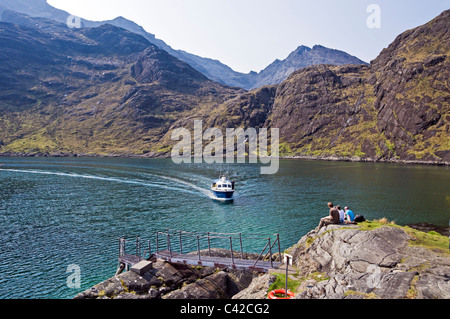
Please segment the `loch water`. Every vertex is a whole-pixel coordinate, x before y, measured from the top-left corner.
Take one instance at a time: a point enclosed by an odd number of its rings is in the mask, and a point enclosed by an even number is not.
[[[411,165],[293,160],[281,160],[278,172],[272,175],[260,175],[260,164],[239,163],[227,164],[175,164],[169,159],[89,158],[15,158],[0,158],[0,272],[0,299],[11,298],[67,299],[114,275],[117,265],[119,237],[145,237],[168,228],[185,231],[254,234],[270,234],[279,233],[282,250],[294,245],[302,236],[317,226],[320,218],[328,214],[327,202],[348,206],[357,214],[362,214],[368,219],[387,218],[401,225],[424,222],[447,226],[450,218],[450,170],[444,166]],[[215,200],[209,188],[212,180],[223,173],[236,182],[235,200],[226,203]],[[245,242],[244,251],[259,252],[266,244],[257,241]],[[81,287],[77,288],[70,284],[72,269],[79,269]]]

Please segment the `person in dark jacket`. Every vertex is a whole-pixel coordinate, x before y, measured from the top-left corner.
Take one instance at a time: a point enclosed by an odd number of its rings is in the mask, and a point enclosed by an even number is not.
[[[339,224],[339,219],[340,217],[339,212],[333,205],[333,203],[329,202],[328,205],[329,209],[330,207],[329,215],[321,219],[319,224],[318,227],[319,230],[324,226],[331,224]]]

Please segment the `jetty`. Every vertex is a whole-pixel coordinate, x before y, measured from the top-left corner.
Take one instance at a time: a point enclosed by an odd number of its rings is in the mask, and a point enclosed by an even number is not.
[[[156,231],[150,239],[143,239],[139,237],[128,240],[124,238],[119,238],[119,254],[118,261],[119,263],[117,273],[121,272],[125,269],[129,270],[139,264],[139,267],[145,267],[146,263],[140,263],[143,261],[147,261],[154,257],[172,263],[176,263],[194,266],[204,266],[226,268],[238,270],[248,270],[266,273],[271,269],[277,268],[282,265],[281,258],[280,241],[279,234],[272,234],[268,235],[260,234],[222,233],[208,232],[204,233],[183,231],[168,229],[165,231]],[[244,242],[249,240],[253,242],[261,243],[262,248],[256,259],[250,259],[246,258],[247,254],[243,252]],[[226,256],[218,257],[211,254],[212,249],[219,248],[213,244],[221,242],[222,249],[225,242],[229,253]],[[196,250],[192,249],[194,246]]]

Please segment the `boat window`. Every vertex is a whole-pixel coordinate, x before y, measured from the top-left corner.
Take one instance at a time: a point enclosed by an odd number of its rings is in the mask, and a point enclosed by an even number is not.
[[[221,188],[223,186],[220,184],[216,187]]]

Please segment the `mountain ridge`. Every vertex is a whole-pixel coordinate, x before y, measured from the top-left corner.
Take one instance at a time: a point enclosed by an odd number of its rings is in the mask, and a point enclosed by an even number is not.
[[[279,86],[279,90],[302,90],[300,95],[306,100],[292,110],[305,112],[311,106],[310,113],[301,115],[311,117],[311,122],[303,121],[305,128],[301,129],[289,119],[281,120],[293,105],[289,96],[284,100],[280,100],[278,105],[282,104],[279,120],[272,125],[281,125],[281,131],[285,130],[285,136],[290,136],[289,129],[291,123],[297,137],[295,141],[298,155],[312,155],[320,157],[343,156],[378,160],[382,159],[416,161],[450,162],[450,138],[448,133],[450,126],[450,95],[448,85],[448,80],[450,73],[450,35],[449,30],[450,10],[446,10],[426,24],[400,34],[369,66],[345,66],[337,67],[313,66],[294,72],[287,81]],[[324,81],[324,88],[317,90],[316,81]],[[317,114],[314,108],[321,104],[321,114]],[[314,136],[314,140],[310,141],[310,136]]]
[[[281,63],[282,70],[278,72],[272,68],[267,71],[267,68],[259,72],[255,72],[243,73],[235,71],[231,68],[218,60],[199,56],[187,52],[183,50],[175,50],[168,45],[162,40],[156,38],[155,35],[148,32],[141,26],[132,21],[120,16],[111,20],[101,21],[92,21],[84,19],[80,19],[81,27],[97,27],[103,24],[109,24],[120,27],[143,36],[149,41],[170,54],[186,62],[212,80],[227,85],[240,87],[246,89],[256,88],[264,85],[281,83],[289,75],[287,69],[291,72],[295,70],[292,66],[292,58],[281,61],[290,64],[292,67],[283,67],[283,63]],[[35,1],[33,0],[0,0],[0,21],[3,12],[8,9],[35,17],[41,17],[65,23],[70,14],[62,10],[54,8],[44,0]],[[321,57],[322,62],[330,64],[347,64],[351,63],[364,64],[366,63],[339,50],[328,49],[327,55]],[[343,61],[329,56],[331,52],[336,52],[338,58],[347,55]],[[298,68],[310,65],[302,60],[295,63],[299,66]]]
[[[194,119],[204,120],[204,127],[231,128],[280,128],[280,154],[284,157],[373,161],[395,161],[450,164],[450,120],[448,79],[450,75],[450,37],[449,33],[450,9],[428,23],[400,34],[370,65],[313,65],[295,71],[281,84],[265,86],[248,91],[214,82],[188,64],[152,44],[142,36],[109,24],[93,28],[70,29],[63,24],[42,18],[20,17],[28,27],[0,21],[0,36],[3,46],[0,52],[0,128],[0,153],[30,155],[82,154],[87,155],[168,157],[174,142],[170,137],[174,128],[192,129]],[[298,54],[314,51],[300,46]],[[9,12],[5,16],[18,14]]]
[[[362,64],[368,65],[365,62],[342,51],[328,48],[321,45],[315,45],[311,48],[301,45],[288,55],[287,59],[281,60],[276,60],[262,71],[257,74],[257,79],[253,87],[254,88],[260,87],[266,85],[280,84],[287,79],[289,75],[298,70],[311,65],[326,64],[338,65],[351,64]]]
[[[106,24],[95,28],[70,29],[52,20],[22,16],[27,21],[28,27],[0,21],[0,36],[3,46],[0,56],[0,83],[5,84],[0,92],[0,142],[1,152],[43,153],[138,154],[149,152],[176,118],[222,102],[230,97],[240,94],[243,90],[224,86],[210,80],[186,63],[160,49],[141,36],[121,28]]]
[[[284,82],[271,88],[270,99],[257,99],[258,91],[269,89],[264,87],[245,94],[220,106],[222,116],[209,118],[207,122],[224,127],[248,123],[248,114],[257,114],[271,101],[267,111],[260,121],[252,122],[256,127],[280,128],[280,155],[287,157],[317,159],[407,162],[412,163],[450,163],[450,93],[448,81],[450,77],[450,36],[449,32],[450,10],[446,10],[426,24],[400,34],[370,65],[351,65],[335,66],[322,64],[305,67],[292,73]],[[247,115],[242,114],[242,110],[247,110]]]

